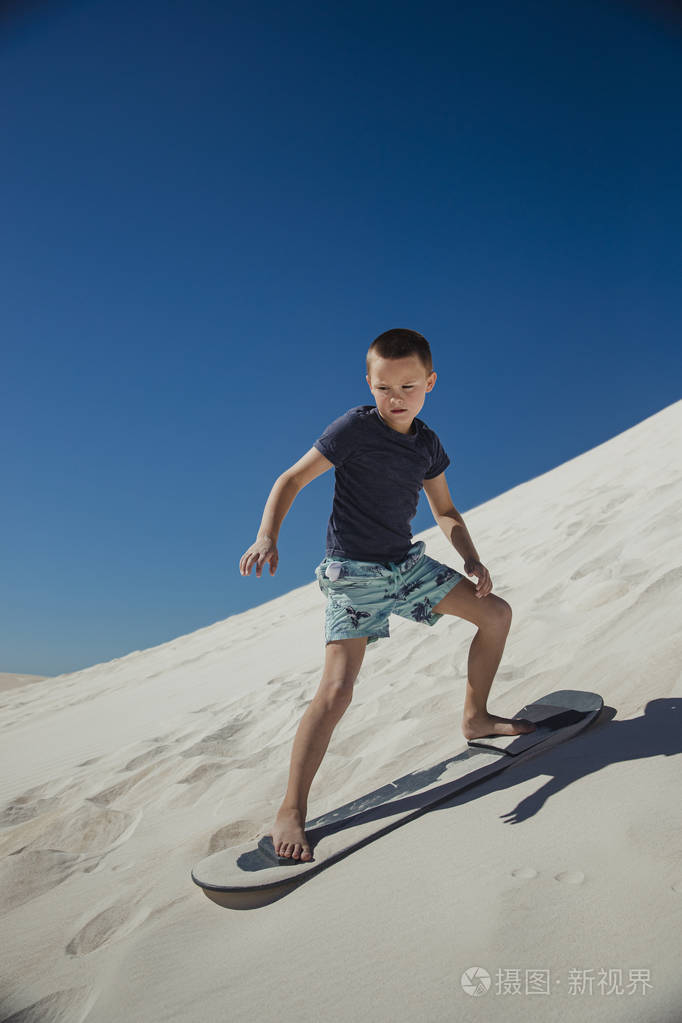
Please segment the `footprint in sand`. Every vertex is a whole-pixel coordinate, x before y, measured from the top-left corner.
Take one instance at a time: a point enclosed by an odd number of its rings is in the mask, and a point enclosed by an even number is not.
[[[454,677],[453,666],[453,658],[451,652],[432,661],[427,661],[423,663],[420,669],[420,674],[429,677]]]
[[[285,683],[289,680],[291,676],[284,674],[282,675],[278,675],[273,677],[267,681],[266,685],[277,685]]]
[[[79,768],[91,766],[103,758],[100,756],[94,756],[78,764],[77,767]]]
[[[219,729],[203,737],[187,749],[179,752],[180,757],[188,758],[202,756],[224,757],[232,754],[234,750],[230,749],[229,742],[251,724],[252,713],[249,711],[242,714]]]
[[[75,873],[89,873],[97,869],[103,856],[129,839],[142,816],[98,807],[86,800],[75,812],[51,820],[40,832],[34,833],[31,841],[12,852],[0,862],[0,911],[4,912],[31,900],[58,885]]]
[[[585,879],[585,875],[582,871],[576,870],[574,871],[563,871],[554,876],[557,881],[570,884],[582,884]]]
[[[619,562],[622,551],[622,543],[618,543],[605,550],[598,556],[586,562],[569,576],[570,581],[576,581],[590,575],[595,574],[602,576],[604,572],[611,570],[612,566]]]
[[[399,720],[404,721],[420,720],[424,718],[429,719],[438,716],[446,716],[452,709],[453,699],[451,691],[447,691],[444,693],[438,693],[418,701],[413,702],[409,710],[402,715]]]
[[[259,835],[259,826],[250,820],[242,819],[228,824],[214,832],[210,837],[207,855],[244,843]]]
[[[267,682],[267,685],[277,684],[273,694],[267,697],[268,705],[278,704],[284,702],[288,703],[300,690],[306,691],[309,679],[313,677],[317,678],[320,672],[319,667],[311,670],[303,672],[299,672],[289,675],[282,675],[274,677]]]
[[[149,914],[149,910],[145,907],[126,901],[113,904],[97,914],[82,927],[66,946],[65,951],[68,956],[79,956],[86,955],[108,943],[129,933],[139,926]]]
[[[190,773],[176,780],[176,785],[185,787],[175,791],[174,795],[168,799],[167,805],[173,809],[182,808],[195,805],[198,799],[206,793],[216,782],[223,781],[226,776],[226,772],[235,770],[243,762],[232,759],[198,764]]]
[[[9,828],[33,819],[54,809],[60,801],[57,797],[41,798],[29,802],[28,794],[16,799],[0,813],[0,828]]]
[[[575,884],[582,884],[586,877],[582,871],[577,870],[575,871],[564,871],[554,875],[554,879],[562,883]],[[538,876],[538,871],[529,866],[525,866],[512,870],[510,876],[524,880],[532,879]]]
[[[533,607],[542,610],[547,608],[547,606],[562,601],[565,595],[565,584],[561,583],[540,594],[534,602]]]
[[[98,806],[86,800],[77,810],[52,820],[44,829],[36,834],[26,848],[37,851],[46,850],[82,854],[101,854],[111,850],[130,838],[141,817],[141,812],[136,815]]]
[[[80,868],[81,855],[55,850],[35,850],[23,849],[4,858],[0,863],[0,914],[4,914],[17,907],[26,903],[61,884]]]
[[[199,764],[188,774],[178,779],[176,784],[185,785],[195,785],[201,782],[200,792],[206,791],[216,780],[225,776],[226,770],[226,765],[224,760]],[[196,788],[192,793],[192,798],[195,799],[198,794]]]
[[[121,771],[129,771],[138,769],[152,763],[169,748],[168,744],[155,745],[152,749],[134,757],[125,764]]]
[[[95,793],[88,798],[88,801],[99,806],[106,806],[116,800],[121,798],[151,774],[153,774],[155,764],[144,768],[140,769],[133,775],[124,780]]]
[[[582,519],[578,519],[566,524],[564,532],[566,537],[569,538],[584,527],[584,522]]]
[[[625,580],[606,579],[591,586],[585,594],[574,601],[574,607],[578,610],[590,610],[606,604],[611,604],[630,593],[631,587]]]
[[[53,992],[37,1001],[18,1010],[7,1016],[3,1016],[1,1023],[36,1023],[36,1021],[71,1021],[71,1023],[83,1023],[95,1002],[97,997],[96,992],[86,987],[75,987]]]

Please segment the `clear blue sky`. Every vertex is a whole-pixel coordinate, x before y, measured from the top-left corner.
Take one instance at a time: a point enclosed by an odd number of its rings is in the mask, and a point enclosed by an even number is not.
[[[278,573],[241,577],[238,560],[254,539],[274,479],[311,447],[326,425],[353,405],[374,403],[364,379],[366,350],[373,337],[395,325],[420,330],[431,343],[438,380],[421,413],[451,456],[447,482],[462,512],[603,442],[680,398],[682,30],[656,14],[628,3],[315,3],[101,2],[39,4],[5,23],[0,53],[2,156],[2,558],[0,576],[0,671],[57,675],[165,642],[309,583],[322,556],[333,490],[333,470],[302,491],[281,528]],[[423,496],[412,531],[434,525]]]

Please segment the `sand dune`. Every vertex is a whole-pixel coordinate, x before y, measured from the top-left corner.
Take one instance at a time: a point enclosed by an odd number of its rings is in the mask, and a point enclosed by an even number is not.
[[[0,692],[26,685],[33,682],[42,681],[46,676],[23,674],[6,673],[0,672]]]
[[[122,1019],[216,1021],[271,1017],[281,1021],[409,1021],[577,1019],[590,1012],[602,1021],[682,1022],[682,976],[678,965],[682,924],[682,831],[679,794],[682,745],[682,541],[682,401],[600,445],[464,514],[497,592],[511,603],[515,618],[488,706],[506,716],[552,689],[573,688],[601,692],[606,707],[598,723],[575,739],[455,798],[316,875],[294,892],[249,913],[224,909],[207,900],[190,879],[191,865],[211,852],[267,834],[286,787],[291,744],[302,713],[318,686],[324,656],[322,595],[313,581],[263,605],[165,644],[53,679],[0,675],[0,857],[3,954],[0,969],[0,1020],[111,1023]],[[434,629],[393,617],[390,638],[368,648],[350,707],[339,724],[310,793],[310,818],[405,773],[437,762],[465,745],[459,729],[468,651],[475,628],[463,620],[443,619]],[[420,534],[430,555],[461,569],[459,557],[436,526]],[[488,971],[492,987],[480,998],[467,993],[461,976],[477,966]],[[545,980],[549,991],[527,992],[528,970]]]

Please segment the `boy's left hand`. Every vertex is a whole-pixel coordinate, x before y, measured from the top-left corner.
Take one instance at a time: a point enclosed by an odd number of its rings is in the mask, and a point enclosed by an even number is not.
[[[464,569],[467,575],[475,575],[478,580],[476,587],[476,597],[485,597],[492,589],[492,582],[488,570],[481,562],[474,559],[468,559],[464,565]]]

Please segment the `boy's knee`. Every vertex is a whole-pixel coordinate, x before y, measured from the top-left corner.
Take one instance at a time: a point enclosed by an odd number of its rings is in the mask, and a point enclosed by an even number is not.
[[[512,609],[508,602],[496,595],[489,595],[489,597],[484,599],[489,600],[490,596],[494,596],[494,600],[490,608],[491,616],[493,622],[496,626],[510,628],[512,617]]]
[[[354,684],[354,680],[330,679],[323,679],[320,684],[316,697],[326,710],[336,712],[342,712],[350,703],[352,699]]]

